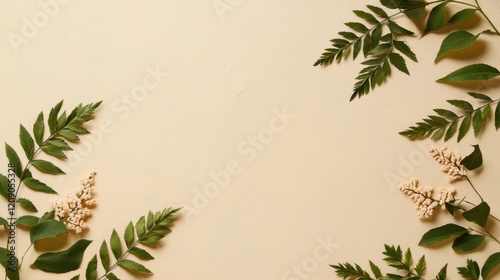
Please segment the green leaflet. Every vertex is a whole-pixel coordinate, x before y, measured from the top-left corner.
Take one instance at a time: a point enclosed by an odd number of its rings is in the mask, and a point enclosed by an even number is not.
[[[25,216],[18,217],[16,221],[16,225],[26,226],[27,227],[32,227],[39,223],[39,218],[35,216],[29,215],[23,215]]]
[[[436,62],[438,60],[443,56],[449,52],[454,51],[461,50],[466,48],[472,45],[478,38],[481,34],[474,35],[464,30],[460,30],[453,32],[446,37],[442,42],[440,49],[435,59]]]
[[[480,149],[479,145],[473,145],[474,149],[474,151],[463,159],[462,158],[461,164],[465,166],[468,170],[473,170],[481,166],[483,162],[482,153]]]
[[[31,177],[27,178],[23,181],[27,187],[35,191],[51,194],[56,194],[56,191],[51,188],[44,183],[38,180]]]
[[[435,280],[447,280],[447,263],[440,271],[435,278]]]
[[[109,270],[110,264],[109,253],[107,245],[105,240],[103,240],[103,242],[101,245],[99,252],[99,256],[101,260],[101,263],[105,271],[108,272]]]
[[[85,273],[86,278],[84,279],[89,280],[96,280],[97,278],[97,255],[94,255],[88,264],[87,268],[86,269],[86,275]]]
[[[34,150],[34,141],[32,137],[25,127],[21,124],[20,127],[20,131],[19,136],[21,145],[24,151],[27,158],[31,158],[33,156]]]
[[[445,26],[446,22],[445,18],[446,12],[446,6],[449,2],[450,1],[445,1],[438,5],[433,8],[430,13],[428,17],[426,26],[424,32],[425,33],[421,36],[425,36],[429,32],[438,30]]]
[[[467,20],[473,16],[477,10],[478,9],[472,8],[468,8],[470,9],[464,9],[456,13],[452,16],[448,22],[448,24],[452,24],[466,21]]]
[[[23,198],[18,198],[16,201],[17,205],[18,204],[26,210],[32,212],[38,212],[37,208],[35,206],[30,200]]]
[[[121,255],[121,244],[120,239],[116,230],[113,230],[112,234],[110,238],[110,244],[111,250],[116,259],[119,259]]]
[[[463,82],[476,81],[487,80],[496,77],[500,75],[500,71],[493,67],[486,64],[473,64],[461,68],[436,81],[439,82],[454,82],[459,83]]]
[[[146,273],[152,273],[151,271],[142,265],[134,261],[126,259],[124,259],[119,262],[118,263],[119,266],[126,269],[137,272]]]
[[[424,246],[432,245],[438,242],[443,241],[450,238],[454,236],[459,236],[464,234],[468,232],[468,229],[454,224],[446,224],[446,225],[432,229],[425,233],[420,240],[419,245]]]
[[[481,235],[480,235],[465,234],[461,236],[456,238],[453,243],[452,248],[456,251],[464,251],[462,252],[472,251],[478,249],[483,243],[485,239],[485,236]]]
[[[21,161],[17,153],[9,144],[5,143],[5,149],[6,155],[10,163],[16,164],[15,165],[15,173],[18,178],[21,178],[22,172],[22,166]]]
[[[40,112],[33,126],[33,133],[35,141],[38,145],[39,146],[41,146],[43,141],[44,127],[44,117],[43,112]]]
[[[487,279],[490,273],[500,265],[500,252],[497,252],[488,257],[488,258],[485,262],[481,271],[481,274],[483,279]]]
[[[32,160],[31,163],[35,168],[42,172],[52,174],[65,174],[64,171],[63,171],[52,163],[45,160]]]
[[[464,218],[468,221],[472,222],[484,228],[486,225],[489,216],[490,210],[490,209],[489,205],[485,202],[481,202],[480,204],[462,214]]]
[[[46,220],[44,221],[40,221],[37,225],[33,226],[30,232],[30,239],[32,244],[37,242],[39,240],[43,239],[56,237],[67,233],[66,227],[61,221],[53,220]]]
[[[61,273],[65,273],[76,270],[80,267],[82,261],[83,255],[85,251],[92,241],[84,239],[81,239],[76,242],[68,249],[60,252],[50,253],[45,253],[41,255],[35,260],[34,264],[41,270],[45,272]]]

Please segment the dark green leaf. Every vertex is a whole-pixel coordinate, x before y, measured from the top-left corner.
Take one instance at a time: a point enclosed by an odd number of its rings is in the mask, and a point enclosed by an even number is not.
[[[63,150],[72,150],[72,149],[65,140],[57,138],[53,138],[49,140],[48,139],[47,144],[53,145],[62,149]]]
[[[20,225],[28,227],[32,227],[36,225],[39,221],[39,218],[35,216],[29,215],[25,215],[18,218],[17,217],[16,224],[19,225]]]
[[[58,115],[63,103],[62,99],[57,105],[52,108],[49,114],[48,123],[50,134],[52,134],[57,130],[58,126],[58,121],[57,123],[58,117]]]
[[[83,255],[88,246],[92,241],[83,239],[81,239],[74,243],[71,247],[64,251],[53,253],[45,253],[41,255],[35,260],[34,264],[41,270],[45,272],[60,273],[65,273],[76,270],[80,267],[82,261]]]
[[[110,244],[111,250],[113,254],[117,260],[120,258],[121,252],[121,244],[119,236],[114,228],[110,239]]]
[[[127,226],[125,230],[124,236],[124,240],[127,247],[128,248],[130,248],[134,240],[134,227],[131,221]]]
[[[458,115],[451,111],[446,109],[434,109],[435,112],[441,116],[452,120],[455,120],[459,118]]]
[[[50,238],[59,236],[67,233],[66,227],[61,221],[53,220],[48,220],[41,222],[36,225],[31,229],[30,234],[30,239],[32,244],[42,239]]]
[[[447,100],[447,102],[456,107],[462,109],[466,111],[473,111],[474,109],[471,103],[468,102],[463,100]]]
[[[456,13],[452,16],[448,22],[450,24],[452,24],[462,22],[467,20],[474,15],[474,13],[478,10],[476,9],[464,9]]]
[[[386,7],[390,9],[394,9],[398,8],[398,6],[394,0],[380,0],[380,3]]]
[[[364,57],[367,57],[369,53],[372,48],[371,41],[371,35],[368,33],[367,33],[364,38],[363,41],[363,46],[362,48]]]
[[[498,103],[496,108],[495,111],[495,126],[497,130],[500,128],[500,103]]]
[[[0,173],[0,195],[1,195],[7,200],[8,200],[9,192],[8,187],[9,189],[8,179],[7,177]]]
[[[376,279],[378,279],[382,277],[383,277],[383,275],[379,267],[374,264],[373,262],[369,261],[370,266],[371,270],[373,273]]]
[[[447,53],[451,51],[455,51],[464,49],[472,45],[478,38],[480,34],[474,35],[464,30],[459,30],[453,32],[446,37],[443,41],[441,45],[440,49],[435,60],[436,62],[440,58]]]
[[[410,74],[407,68],[406,63],[403,57],[397,53],[391,53],[389,56],[391,64],[395,66],[400,71],[409,75]]]
[[[43,160],[33,160],[31,163],[32,165],[40,171],[45,173],[54,174],[65,174],[62,170],[50,162]]]
[[[140,218],[136,224],[136,226],[135,227],[138,238],[142,238],[145,232],[145,218],[144,216]]]
[[[6,155],[10,163],[16,164],[15,165],[15,172],[16,176],[20,178],[21,176],[22,169],[22,165],[19,157],[15,150],[9,145],[10,144],[5,143],[5,149]]]
[[[475,92],[468,92],[469,95],[477,99],[486,101],[491,102],[493,102],[493,100],[488,96],[484,94]]]
[[[116,275],[112,273],[108,273],[106,276],[107,279],[110,280],[120,280]]]
[[[419,260],[415,268],[415,270],[418,276],[422,276],[424,273],[426,269],[426,265],[425,256],[422,256]]]
[[[488,258],[482,268],[481,273],[483,279],[487,279],[490,273],[497,268],[500,264],[500,252],[497,252],[488,257]]]
[[[27,187],[35,191],[52,194],[56,194],[56,191],[51,188],[44,183],[38,180],[31,177],[29,178],[27,178],[23,181]]]
[[[43,214],[45,215],[42,215],[42,217],[40,217],[39,223],[41,223],[45,221],[49,220],[53,218],[54,214],[55,211],[53,210],[50,211]]]
[[[43,140],[44,128],[44,117],[43,112],[40,112],[33,126],[33,132],[34,138],[36,142],[39,146],[42,145]]]
[[[3,226],[8,224],[8,221],[2,217],[0,217],[0,226]],[[17,221],[16,222],[17,224]]]
[[[422,237],[419,243],[419,245],[423,246],[428,245],[432,245],[436,243],[447,239],[453,236],[459,236],[464,234],[468,232],[468,229],[465,228],[458,225],[452,224],[447,224],[440,227],[434,228],[426,232]]]
[[[371,34],[371,46],[377,46],[380,42],[382,35],[382,27],[381,25],[377,25],[373,30]]]
[[[362,33],[365,33],[369,31],[369,30],[366,26],[361,23],[357,22],[348,22],[344,24],[349,27],[355,31]]]
[[[360,40],[356,40],[353,47],[353,59],[356,59],[359,54],[361,50],[362,45],[362,41],[359,39]]]
[[[77,275],[73,277],[69,280],[79,280],[80,279],[80,275]]]
[[[129,252],[139,258],[145,260],[153,260],[154,258],[153,256],[148,253],[148,252],[143,249],[136,247],[132,247]]]
[[[392,34],[393,33],[399,35],[405,35],[409,36],[414,35],[414,32],[411,31],[402,27],[395,22],[391,20],[388,20],[388,26]]]
[[[77,134],[71,130],[67,129],[62,129],[57,133],[61,136],[70,141],[77,142],[75,141],[79,141],[79,138]]]
[[[458,138],[457,137],[457,142],[459,142],[466,134],[469,129],[471,121],[471,117],[472,116],[468,115],[464,117],[461,124],[460,123]]]
[[[463,82],[476,81],[487,80],[499,76],[500,72],[495,68],[491,66],[484,64],[472,64],[459,69],[436,81],[439,82],[454,82],[459,83]]]
[[[405,10],[405,13],[411,20],[416,21],[422,17],[422,16],[425,12],[425,7],[424,5],[420,5],[422,6],[416,8]]]
[[[482,244],[485,238],[483,235],[476,235],[466,234],[456,238],[453,243],[452,248],[456,251],[472,251],[478,249]]]
[[[447,280],[447,263],[440,271],[436,277],[435,280]]]
[[[446,210],[453,216],[456,212],[456,211],[460,210],[460,208],[453,204],[446,202],[445,205]]]
[[[388,18],[389,16],[384,10],[378,7],[371,5],[367,5],[368,8],[377,15],[383,18]]]
[[[438,5],[433,8],[429,14],[425,30],[424,31],[424,35],[432,31],[435,31],[443,27],[446,23],[445,19],[446,11],[446,5],[448,4],[448,0]]]
[[[472,124],[474,132],[475,137],[477,138],[484,124],[485,120],[485,118],[483,118],[482,112],[479,110],[477,110],[474,114],[472,121]]]
[[[359,17],[365,20],[370,23],[374,24],[378,24],[379,23],[377,19],[371,14],[364,11],[358,10],[354,10],[353,12]]]
[[[24,151],[27,158],[29,159],[33,156],[34,150],[34,141],[32,137],[25,127],[21,124],[20,127],[20,131],[19,136],[21,145]]]
[[[471,280],[479,280],[480,275],[480,271],[479,266],[477,262],[470,259],[467,259],[467,267],[458,267],[458,272],[463,278]]]
[[[10,251],[5,248],[1,247],[0,248],[0,263],[5,269],[6,274],[5,276],[10,280],[19,280],[19,265],[18,267],[19,262],[18,258],[16,256],[12,257],[15,259],[12,262],[10,259]],[[6,269],[9,267],[13,267],[16,268],[12,270],[10,269]]]
[[[131,260],[123,259],[117,264],[121,267],[132,271],[144,273],[150,273],[152,272],[141,264],[138,263]]]
[[[395,48],[409,58],[415,62],[418,62],[415,53],[413,53],[406,43],[402,41],[396,41],[396,39],[393,43]]]
[[[351,32],[347,32],[344,31],[340,32],[338,34],[349,40],[357,40],[358,38],[359,37],[355,34]]]
[[[18,204],[22,207],[28,211],[34,212],[38,212],[37,208],[35,206],[30,200],[23,198],[18,198],[16,202]]]
[[[110,263],[108,247],[107,246],[106,241],[103,241],[103,242],[101,245],[99,252],[100,260],[101,258],[101,263],[105,271],[108,272],[109,270]]]
[[[466,211],[462,214],[464,218],[468,221],[472,222],[484,228],[486,225],[489,216],[490,210],[490,209],[489,205],[485,202],[481,202],[479,205],[467,211]]]
[[[97,278],[97,255],[94,255],[88,264],[86,270],[86,280],[96,280]]]
[[[90,134],[90,130],[89,132],[87,129],[80,125],[75,124],[71,124],[67,126],[68,129],[78,134]]]
[[[63,153],[62,149],[54,145],[50,144],[47,143],[41,147],[41,150],[47,154],[55,157],[61,159],[67,159],[67,156]]]
[[[473,170],[481,166],[483,162],[482,153],[480,149],[479,145],[473,145],[474,149],[474,151],[463,159],[462,158],[461,164],[465,166],[468,170]]]

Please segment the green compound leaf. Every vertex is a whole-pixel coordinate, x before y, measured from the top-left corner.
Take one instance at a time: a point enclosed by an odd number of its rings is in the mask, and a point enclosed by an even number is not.
[[[489,205],[485,202],[481,202],[480,204],[473,208],[467,211],[466,211],[462,214],[464,218],[468,221],[472,222],[484,228],[486,225],[489,216],[490,210],[490,209]]]
[[[477,249],[482,245],[484,240],[485,240],[485,236],[481,235],[476,235],[466,234],[464,235],[456,238],[453,243],[452,248],[456,251],[461,251],[465,252],[472,251]]]
[[[65,225],[61,221],[53,220],[47,220],[43,221],[40,221],[37,225],[33,226],[30,232],[30,239],[32,244],[37,242],[38,240],[56,237],[68,233]]]
[[[18,198],[16,202],[18,204],[26,210],[32,212],[38,212],[37,208],[35,206],[30,200],[23,198]]]
[[[448,4],[448,0],[434,7],[431,11],[428,18],[425,30],[423,36],[432,31],[435,31],[440,29],[445,26],[446,22],[445,18],[446,12],[446,5]]]
[[[32,190],[45,193],[52,194],[56,194],[57,192],[45,184],[46,183],[41,182],[38,180],[31,177],[24,179],[23,181],[27,187],[31,189]]]
[[[62,170],[50,162],[43,160],[35,160],[31,161],[31,163],[35,168],[42,172],[52,174],[65,174]]]
[[[450,24],[452,24],[466,21],[467,20],[473,16],[477,10],[478,9],[474,9],[470,8],[472,9],[464,9],[456,13],[452,16],[448,22]]]
[[[35,260],[34,264],[41,270],[45,272],[61,273],[65,273],[76,270],[80,267],[84,253],[87,248],[92,241],[83,239],[81,239],[74,243],[71,247],[64,251],[53,253],[45,253],[41,255]]]
[[[85,277],[86,275],[86,280],[96,280],[97,278],[97,255],[94,255],[87,265],[86,272]]]
[[[461,164],[465,166],[468,170],[473,170],[481,166],[483,162],[482,153],[480,149],[479,145],[471,145],[474,147],[474,151],[463,159],[462,158]]]
[[[34,152],[34,145],[35,143],[32,137],[25,127],[21,124],[20,127],[20,131],[19,136],[21,145],[24,151],[27,158],[29,159],[33,156]]]
[[[428,246],[445,240],[450,238],[454,236],[460,236],[468,232],[468,229],[455,224],[450,223],[430,230],[423,235],[419,243],[420,246]]]
[[[415,270],[417,274],[419,277],[423,275],[426,269],[426,265],[425,256],[423,255],[419,260],[415,268]]]
[[[457,70],[436,81],[439,82],[453,82],[457,83],[475,81],[487,80],[496,77],[500,75],[500,71],[497,69],[489,65],[479,63],[481,64],[474,64],[466,66]]]
[[[131,260],[124,259],[120,261],[119,260],[118,265],[121,267],[132,271],[144,273],[152,273],[150,270],[143,266],[143,265]]]
[[[454,32],[453,32],[446,37],[443,41],[441,45],[440,49],[435,60],[436,61],[440,59],[444,55],[449,52],[454,51],[461,50],[466,48],[472,45],[478,38],[480,34],[474,35],[464,30],[459,30]]]
[[[499,266],[500,266],[500,252],[497,252],[488,257],[488,258],[485,262],[481,271],[481,274],[483,279],[487,279],[490,273],[494,270]]]
[[[463,278],[468,279],[475,280],[479,280],[480,278],[480,270],[479,266],[477,262],[470,259],[467,259],[467,266],[465,267],[458,267],[458,272]]]

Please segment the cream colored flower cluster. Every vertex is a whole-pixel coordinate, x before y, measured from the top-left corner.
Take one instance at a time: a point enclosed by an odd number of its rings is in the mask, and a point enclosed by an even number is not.
[[[448,148],[444,147],[442,148],[431,148],[430,153],[437,162],[443,166],[441,170],[449,175],[449,182],[452,183],[463,178],[467,174],[466,169],[461,163],[462,159],[459,154],[451,151]]]
[[[439,189],[439,193],[434,199],[433,194],[434,189],[431,187],[423,187],[419,186],[419,182],[417,179],[413,179],[408,182],[401,185],[400,190],[406,195],[410,197],[415,204],[418,211],[419,218],[424,219],[431,217],[437,207],[442,207],[440,208],[445,209],[445,203],[448,202],[449,203],[455,201],[454,194],[455,196],[456,190],[453,188],[443,189]]]
[[[84,229],[88,228],[85,219],[91,215],[90,209],[87,207],[95,203],[95,199],[93,199],[94,183],[95,172],[92,172],[89,177],[81,180],[81,186],[73,193],[67,193],[64,201],[59,199],[51,202],[51,206],[54,210],[55,216],[65,224],[68,230],[72,230],[79,234]]]

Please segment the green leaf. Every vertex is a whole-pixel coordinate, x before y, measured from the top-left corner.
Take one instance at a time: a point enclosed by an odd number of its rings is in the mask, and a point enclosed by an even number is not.
[[[10,251],[5,248],[1,247],[0,248],[0,264],[5,268],[6,276],[9,280],[18,280],[20,279],[18,266],[19,262],[18,258],[14,256],[14,258],[13,263],[10,263]],[[14,271],[7,269],[10,266],[15,267]]]
[[[45,215],[42,215],[42,217],[40,217],[39,223],[49,220],[53,218],[54,214],[55,211],[53,210],[50,211],[43,214]]]
[[[71,247],[64,251],[53,253],[45,253],[41,255],[35,260],[34,264],[41,270],[45,272],[60,273],[65,273],[76,270],[80,267],[84,253],[87,248],[92,241],[83,239],[80,239],[71,246]]]
[[[404,59],[400,54],[396,53],[391,53],[389,56],[391,64],[395,66],[400,71],[409,75],[410,74],[407,68],[406,63]]]
[[[21,145],[24,151],[27,158],[29,159],[33,156],[34,150],[34,141],[32,137],[25,127],[21,124],[20,127],[20,131],[19,136]]]
[[[489,215],[490,211],[490,207],[487,203],[483,201],[478,205],[462,214],[464,218],[468,221],[472,222],[484,228],[486,225]]]
[[[464,9],[456,13],[452,16],[448,22],[448,24],[452,24],[462,22],[467,20],[474,15],[477,10],[478,9],[474,9],[470,8],[472,9]]]
[[[366,26],[361,23],[357,22],[346,22],[345,25],[357,32],[364,33],[368,32],[369,30]]]
[[[145,218],[144,216],[140,218],[136,224],[136,226],[135,227],[138,238],[142,238],[145,232]]]
[[[97,278],[97,255],[94,255],[88,264],[86,270],[86,280],[96,280]]]
[[[141,259],[146,260],[153,260],[154,258],[153,256],[148,253],[148,252],[143,249],[136,247],[134,247],[130,249],[129,253],[130,253]]]
[[[424,35],[432,31],[435,31],[442,28],[445,24],[446,6],[448,4],[448,0],[438,5],[433,8],[429,14],[425,30],[424,31]]]
[[[7,200],[8,200],[9,192],[8,187],[9,189],[8,179],[7,177],[0,173],[0,195],[1,195]]]
[[[421,18],[424,13],[425,13],[425,6],[423,5],[421,6],[416,8],[410,9],[404,11],[405,13],[411,20],[416,21]]]
[[[426,232],[422,237],[419,243],[420,246],[432,245],[436,243],[447,239],[453,236],[459,236],[464,234],[468,232],[468,229],[455,224],[447,224],[440,227],[434,228]]]
[[[40,112],[33,126],[33,132],[34,138],[36,142],[39,146],[41,146],[43,142],[44,126],[44,117],[43,112]]]
[[[16,202],[17,203],[22,207],[28,211],[34,212],[38,212],[37,208],[35,206],[30,200],[23,198],[18,198]]]
[[[47,143],[41,147],[41,150],[47,154],[55,157],[61,159],[67,159],[67,156],[63,153],[62,149],[54,145],[50,144]]]
[[[53,220],[46,220],[39,223],[33,227],[30,232],[30,239],[32,244],[42,239],[51,238],[59,236],[67,233],[68,232],[65,225],[61,221]]]
[[[8,221],[2,217],[0,217],[0,226],[3,226],[8,224]],[[17,224],[17,221],[16,222]]]
[[[499,76],[500,72],[495,68],[486,64],[473,64],[461,68],[436,81],[439,82],[454,82],[459,83],[463,82],[476,81],[487,80]]]
[[[57,133],[61,136],[70,141],[71,141],[75,142],[80,140],[78,136],[74,131],[67,129],[62,129]]]
[[[440,271],[436,277],[435,280],[447,280],[447,263]]]
[[[424,273],[426,269],[426,265],[425,256],[423,255],[419,260],[415,268],[416,273],[418,276],[422,276]]]
[[[493,100],[488,96],[484,94],[475,92],[468,92],[469,95],[477,99],[490,102],[493,102]]]
[[[57,129],[61,129],[67,125],[67,115],[65,111],[59,116],[59,117],[57,121]]]
[[[29,188],[35,191],[51,194],[56,194],[57,192],[45,184],[46,183],[41,182],[38,180],[31,177],[24,180],[23,179],[24,184]]]
[[[39,223],[39,218],[35,216],[29,215],[25,215],[20,217],[16,219],[16,225],[20,225],[28,227],[32,227]]]
[[[338,34],[349,40],[357,40],[359,37],[355,34],[351,32],[340,31],[342,32],[338,32]]]
[[[466,134],[469,129],[471,121],[471,117],[472,116],[468,115],[464,117],[461,124],[460,123],[458,138],[457,137],[457,142],[459,142]]]
[[[48,122],[49,130],[51,135],[54,134],[58,127],[58,121],[57,123],[58,117],[58,115],[63,103],[63,100],[62,100],[54,106],[51,110],[49,114]]]
[[[146,273],[152,273],[151,271],[142,265],[138,263],[131,260],[124,259],[119,262],[118,263],[119,266],[126,269],[137,272]]]
[[[480,275],[480,271],[479,266],[477,262],[470,259],[467,259],[467,267],[458,267],[458,272],[463,278],[473,280],[479,280]]]
[[[474,151],[463,159],[462,158],[461,164],[465,166],[468,170],[473,170],[481,166],[483,162],[482,153],[480,149],[479,145],[471,145],[474,147]]]
[[[500,128],[500,103],[498,103],[496,108],[495,111],[495,126],[497,130]]]
[[[459,118],[459,116],[453,112],[449,110],[445,109],[434,109],[435,112],[441,116],[452,120],[455,120]]]
[[[78,134],[90,134],[90,130],[89,132],[87,129],[80,125],[75,124],[71,124],[67,126],[68,129]]]
[[[15,165],[15,172],[16,176],[20,178],[21,176],[22,169],[22,165],[19,157],[15,150],[9,145],[10,144],[5,143],[5,149],[6,155],[10,163],[16,164]]]
[[[474,109],[471,103],[468,102],[463,100],[447,100],[447,102],[456,107],[462,109],[466,111],[473,111]]]
[[[374,24],[378,24],[379,22],[373,15],[364,11],[358,10],[354,10],[353,12],[359,17],[365,20],[370,23]]]
[[[456,251],[465,251],[463,252],[472,251],[478,249],[482,244],[485,238],[483,235],[479,235],[465,234],[455,239],[453,243],[452,248]]]
[[[483,279],[487,279],[487,278],[491,272],[497,268],[500,264],[500,252],[497,252],[488,257],[488,258],[482,268],[481,273]]]
[[[383,18],[389,18],[389,15],[382,9],[376,6],[371,5],[367,5],[368,8],[377,15]]]
[[[101,245],[99,252],[100,260],[101,258],[101,263],[105,271],[107,272],[109,271],[110,263],[108,247],[107,246],[106,241],[103,241],[103,242]]]
[[[446,37],[443,41],[441,45],[440,49],[434,61],[436,61],[448,52],[460,50],[464,49],[472,45],[478,38],[480,34],[474,35],[464,30],[460,30],[453,32]]]
[[[79,280],[80,279],[80,275],[77,275],[73,277],[69,280]]]
[[[414,35],[414,32],[411,31],[402,27],[395,22],[391,20],[387,20],[388,26],[392,34],[393,33],[399,35],[404,35],[409,36]]]
[[[395,48],[409,58],[415,62],[418,62],[417,58],[415,54],[409,47],[405,42],[401,41],[395,41],[397,40],[393,41],[393,44]]]
[[[487,118],[483,118],[483,115],[481,111],[479,110],[477,110],[474,114],[472,121],[472,124],[474,132],[475,137],[477,138],[483,126],[486,119]]]
[[[110,244],[111,250],[113,254],[117,260],[120,258],[121,252],[121,244],[119,236],[114,228],[110,239]]]
[[[134,227],[131,221],[127,226],[125,230],[124,236],[124,240],[126,245],[128,249],[130,248],[134,240]]]
[[[48,139],[47,144],[53,145],[62,149],[63,150],[72,150],[72,149],[65,140],[57,138],[53,138],[49,140]]]
[[[45,173],[54,174],[65,174],[62,170],[50,162],[43,160],[35,160],[31,161],[31,164],[40,171]]]

